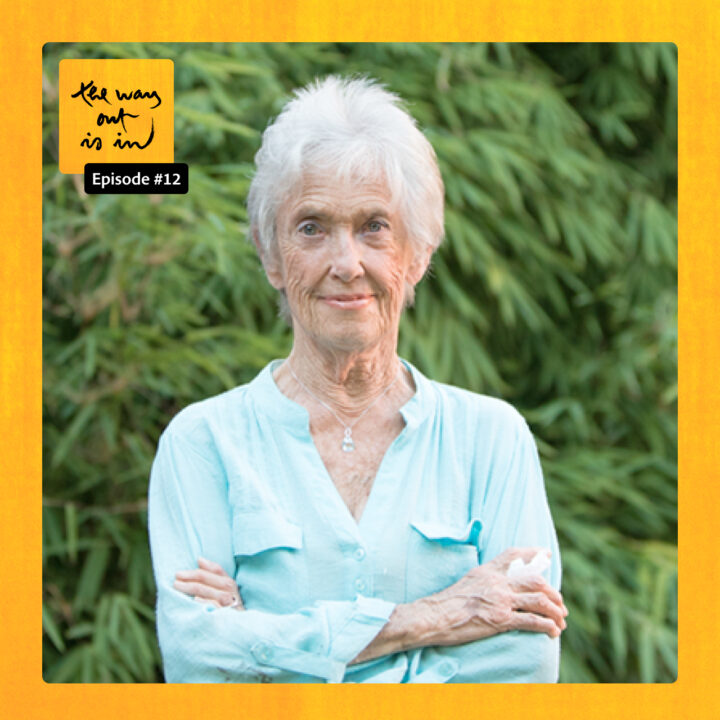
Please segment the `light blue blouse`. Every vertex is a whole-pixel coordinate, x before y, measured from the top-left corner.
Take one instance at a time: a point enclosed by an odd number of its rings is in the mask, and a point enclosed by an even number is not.
[[[149,500],[149,530],[158,598],[156,619],[167,682],[556,682],[560,642],[538,633],[509,632],[461,646],[422,648],[348,666],[379,632],[396,606],[445,589],[473,567],[514,546],[538,546],[552,549],[549,583],[560,588],[559,553],[534,442],[523,418],[506,402],[431,381],[407,362],[417,393],[400,409],[406,425],[384,456],[360,522],[356,522],[338,493],[311,439],[307,411],[279,392],[271,374],[278,361],[268,365],[252,382],[183,409],[163,433],[152,469]],[[176,570],[196,568],[199,555],[219,563],[238,582],[246,612],[197,603],[172,587]],[[361,451],[362,434],[355,441]]]

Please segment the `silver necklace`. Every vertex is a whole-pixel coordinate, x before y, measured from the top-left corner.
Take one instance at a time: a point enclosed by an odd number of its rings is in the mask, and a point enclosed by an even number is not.
[[[344,452],[353,452],[355,448],[355,444],[352,437],[352,429],[357,423],[392,387],[400,376],[400,368],[392,381],[382,392],[379,396],[372,401],[352,423],[346,424],[333,409],[306,386],[297,376],[289,362],[287,362],[288,368],[296,381],[304,390],[330,412],[344,428],[344,435],[341,447]]]

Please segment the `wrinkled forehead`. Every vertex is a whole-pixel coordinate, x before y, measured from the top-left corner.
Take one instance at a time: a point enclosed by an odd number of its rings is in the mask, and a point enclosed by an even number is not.
[[[279,208],[278,219],[280,223],[293,221],[306,217],[322,217],[331,216],[341,219],[354,219],[355,217],[377,215],[400,218],[398,211],[399,205],[397,195],[393,193],[389,182],[382,172],[371,172],[361,169],[357,172],[340,172],[335,168],[320,168],[316,167],[302,173],[295,183],[289,188]]]

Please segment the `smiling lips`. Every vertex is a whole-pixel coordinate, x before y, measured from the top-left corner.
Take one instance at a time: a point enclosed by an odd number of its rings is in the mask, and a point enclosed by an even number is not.
[[[350,310],[362,308],[369,304],[374,296],[371,294],[340,294],[336,295],[331,295],[319,296],[322,301],[333,307]]]

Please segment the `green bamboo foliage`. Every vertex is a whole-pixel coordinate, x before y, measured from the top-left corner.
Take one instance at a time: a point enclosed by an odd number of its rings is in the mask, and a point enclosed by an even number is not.
[[[326,73],[359,73],[378,78],[403,97],[435,147],[446,184],[446,238],[402,323],[400,351],[432,378],[505,398],[522,410],[537,438],[563,555],[564,593],[571,615],[563,638],[562,682],[669,682],[677,675],[676,454],[677,357],[676,232],[677,56],[671,44],[333,44],[47,45],[44,60],[44,401],[43,614],[45,679],[57,682],[154,682],[162,678],[153,622],[154,590],[145,528],[147,479],[158,435],[174,413],[187,404],[249,380],[271,359],[287,354],[291,340],[251,244],[246,241],[245,197],[261,132],[296,87]],[[66,57],[166,57],[175,60],[175,160],[190,163],[190,193],[186,196],[83,196],[78,178],[57,173],[57,62]]]

